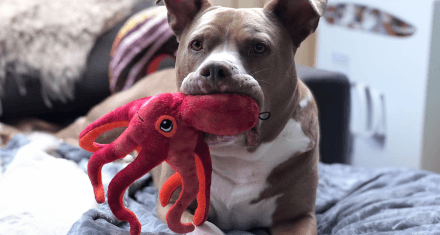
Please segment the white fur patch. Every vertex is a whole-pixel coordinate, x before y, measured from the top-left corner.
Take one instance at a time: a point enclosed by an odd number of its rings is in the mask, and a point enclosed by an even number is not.
[[[181,90],[179,90],[183,93],[188,94],[192,94],[194,90],[192,83],[197,82],[196,86],[197,85],[200,89],[197,89],[203,93],[208,93],[208,89],[204,86],[211,86],[207,83],[203,82],[199,80],[198,81],[194,81],[194,76],[199,73],[199,69],[204,67],[204,65],[213,61],[227,61],[237,66],[238,70],[239,73],[242,67],[240,60],[238,58],[238,54],[235,52],[228,51],[224,51],[220,52],[215,52],[209,55],[204,61],[198,68],[198,71],[191,73],[184,78],[182,82]],[[224,85],[220,88],[222,92],[224,92],[228,89],[227,85]]]
[[[254,153],[250,153],[242,147],[233,145],[217,147],[215,146],[210,147],[212,157],[213,167],[211,194],[211,205],[210,216],[216,225],[223,229],[248,229],[255,226],[260,226],[269,227],[272,223],[272,215],[276,208],[276,201],[278,196],[262,201],[256,204],[250,204],[251,201],[258,198],[261,192],[268,188],[266,181],[268,176],[275,167],[289,159],[296,153],[306,151],[309,145],[310,140],[304,133],[301,128],[301,123],[291,119],[278,137],[273,142],[264,144]]]
[[[299,102],[301,103],[299,103],[302,108],[304,108],[312,99],[312,95],[310,91],[311,90],[307,90],[307,95],[305,99],[304,97],[304,99]]]
[[[241,67],[241,63],[238,57],[240,55],[236,52],[223,50],[224,51],[218,52],[214,52],[209,55],[199,67],[199,68],[203,68],[205,64],[210,62],[213,61],[227,61],[239,67]]]
[[[208,91],[204,86],[203,82],[200,80],[197,81],[197,82],[200,89],[203,93],[208,93]]]
[[[224,92],[229,89],[228,85],[224,84],[222,85],[221,85],[220,89],[223,93]]]

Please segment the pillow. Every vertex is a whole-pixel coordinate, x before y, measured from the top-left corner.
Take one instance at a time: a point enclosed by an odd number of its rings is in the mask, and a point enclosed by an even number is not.
[[[157,7],[149,8],[139,12],[131,17],[120,30],[113,44],[111,52],[111,58],[109,75],[110,79],[110,91],[116,92],[130,88],[136,82],[147,75],[164,68],[175,66],[175,56],[178,47],[178,43],[175,36],[169,26],[167,20],[167,10],[163,5]]]

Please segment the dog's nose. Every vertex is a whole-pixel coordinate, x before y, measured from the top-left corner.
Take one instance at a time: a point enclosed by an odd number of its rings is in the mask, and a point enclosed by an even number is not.
[[[233,75],[234,71],[234,67],[231,65],[225,62],[215,61],[217,62],[210,62],[202,67],[199,72],[201,76],[215,83],[224,78]]]

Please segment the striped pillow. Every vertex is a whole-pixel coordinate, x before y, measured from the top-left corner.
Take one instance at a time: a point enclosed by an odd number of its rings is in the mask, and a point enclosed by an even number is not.
[[[146,75],[167,67],[174,67],[175,63],[175,55],[178,45],[177,41],[167,22],[167,13],[166,8],[161,6],[146,9],[136,14],[129,18],[116,37],[111,50],[111,59],[109,67],[110,89],[113,93],[130,88],[134,83]]]

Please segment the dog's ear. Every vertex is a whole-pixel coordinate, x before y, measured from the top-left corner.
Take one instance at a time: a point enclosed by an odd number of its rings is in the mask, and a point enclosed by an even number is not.
[[[170,26],[179,41],[181,35],[185,28],[189,26],[198,13],[211,6],[208,0],[164,0],[165,5],[168,11],[168,21]],[[160,3],[160,0],[156,1]]]
[[[264,5],[264,10],[268,11],[272,15],[276,17],[285,27],[288,31],[295,45],[299,47],[300,43],[316,30],[319,20],[323,13],[325,9],[327,4],[327,0],[273,0]]]

